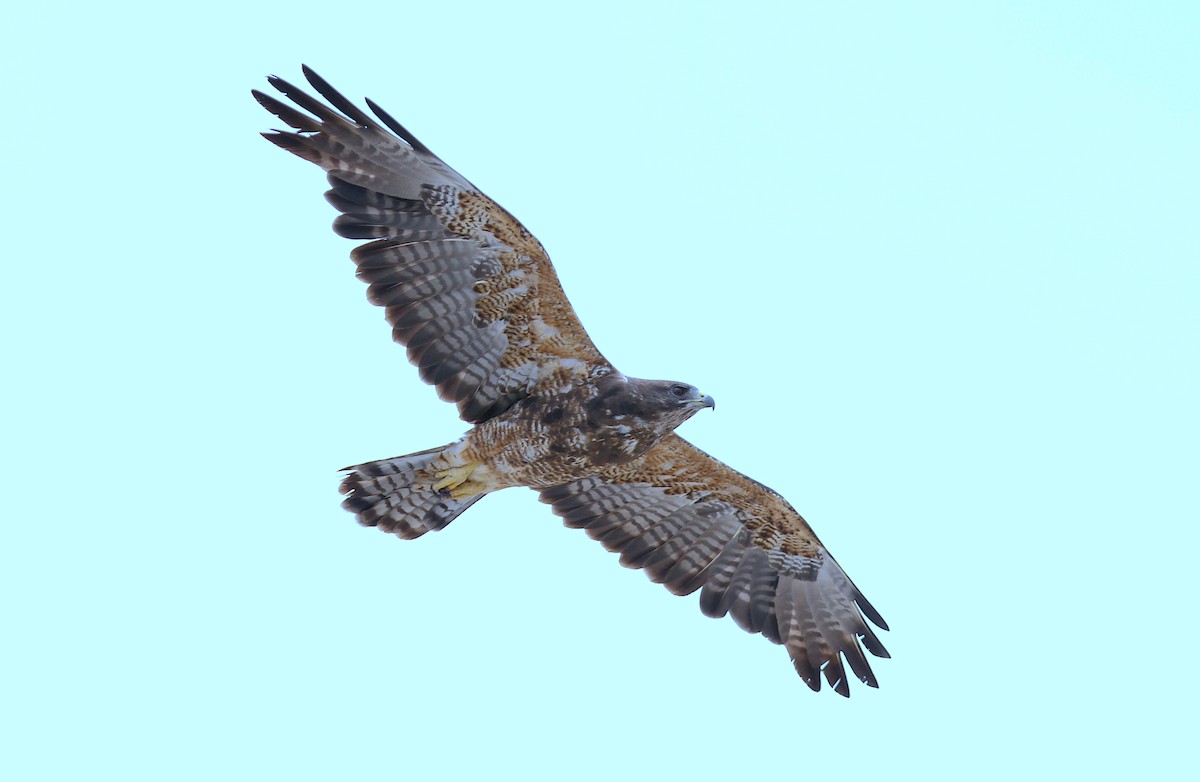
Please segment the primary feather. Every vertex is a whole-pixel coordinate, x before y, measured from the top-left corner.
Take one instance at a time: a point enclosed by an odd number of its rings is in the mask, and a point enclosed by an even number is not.
[[[544,248],[519,222],[431,152],[391,116],[367,99],[373,118],[305,66],[305,77],[327,104],[276,76],[268,79],[295,107],[255,90],[255,99],[293,129],[262,134],[270,141],[326,170],[331,188],[325,197],[340,212],[333,229],[347,238],[373,240],[351,252],[371,302],[384,308],[395,340],[404,345],[421,375],[475,427],[451,445],[349,468],[342,486],[344,505],[362,522],[410,539],[445,526],[487,493],[511,486],[533,487],[569,527],[579,528],[677,595],[700,592],[701,611],[712,617],[731,615],[738,625],[785,647],[799,676],[816,691],[824,678],[837,693],[849,695],[847,671],[872,688],[878,685],[864,653],[889,656],[867,621],[887,630],[885,621],[852,583],[800,515],[780,495],[719,462],[674,434],[674,428],[712,400],[685,384],[629,378],[617,371],[592,344],[565,296]]]

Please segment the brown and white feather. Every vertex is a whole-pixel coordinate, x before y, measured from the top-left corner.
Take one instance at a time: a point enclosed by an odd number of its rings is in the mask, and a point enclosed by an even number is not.
[[[821,672],[835,692],[849,694],[844,660],[858,679],[872,687],[878,685],[861,647],[880,657],[889,656],[865,619],[884,629],[888,626],[832,558],[803,518],[779,494],[726,466],[672,432],[640,459],[605,469],[598,474],[541,491],[541,496],[570,527],[581,528],[611,551],[620,552],[622,565],[644,569],[649,577],[680,596],[701,589],[701,608],[709,617],[731,614],[739,626],[785,646],[798,673],[813,690],[819,689]]]
[[[298,132],[278,131],[262,134],[277,145],[326,169],[331,186],[327,200],[342,213],[335,221],[335,231],[350,238],[375,239],[351,253],[361,279],[370,284],[369,300],[385,309],[395,340],[407,346],[409,358],[444,399],[457,403],[462,418],[473,423],[490,419],[541,388],[580,382],[608,364],[587,335],[565,296],[544,248],[521,223],[438,158],[389,115],[368,101],[377,118],[362,111],[307,67],[304,75],[331,107],[282,79],[273,76],[269,82],[308,114],[256,90],[255,99]]]
[[[263,134],[273,143],[325,169],[330,185],[326,198],[340,213],[333,227],[343,237],[372,240],[351,252],[372,303],[384,307],[396,341],[405,345],[421,376],[477,427],[447,447],[350,467],[342,485],[344,504],[362,522],[410,539],[442,528],[488,492],[516,485],[534,487],[568,526],[579,528],[677,595],[700,591],[701,610],[712,617],[731,615],[739,626],[785,646],[797,672],[812,689],[820,689],[822,675],[835,691],[848,696],[848,673],[874,688],[877,684],[864,652],[889,656],[867,621],[886,630],[887,624],[840,568],[802,517],[777,493],[722,464],[674,434],[673,429],[710,400],[689,386],[625,378],[594,347],[568,302],[544,248],[515,218],[469,183],[369,99],[370,116],[305,67],[305,76],[328,105],[277,77],[269,79],[295,106],[254,90],[255,99],[295,130]],[[685,403],[653,401],[671,386],[697,393]]]

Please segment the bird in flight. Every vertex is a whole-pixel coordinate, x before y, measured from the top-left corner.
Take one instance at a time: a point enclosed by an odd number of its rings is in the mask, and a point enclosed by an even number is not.
[[[820,690],[822,674],[834,691],[849,696],[848,672],[870,687],[879,686],[862,648],[881,658],[889,655],[866,620],[886,630],[887,624],[838,565],[803,518],[778,493],[730,468],[676,435],[675,428],[715,401],[688,383],[627,377],[608,362],[591,341],[567,299],[545,249],[521,223],[456,172],[369,98],[370,116],[305,65],[303,74],[325,103],[276,76],[268,79],[294,106],[254,89],[257,101],[294,130],[263,133],[270,142],[325,169],[330,187],[325,197],[340,212],[333,229],[344,238],[370,240],[350,253],[371,302],[385,308],[387,321],[421,376],[474,427],[452,444],[346,468],[343,506],[361,522],[409,540],[444,527],[487,494],[509,487],[530,486],[570,527],[582,529],[631,568],[639,568],[678,596],[700,591],[700,609],[711,618],[730,614],[739,626],[785,647],[797,673],[812,690]]]

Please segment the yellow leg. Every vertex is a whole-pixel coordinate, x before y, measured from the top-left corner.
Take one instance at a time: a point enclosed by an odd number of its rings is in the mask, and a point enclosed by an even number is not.
[[[440,493],[448,494],[452,499],[462,499],[472,496],[478,492],[472,489],[473,484],[469,483],[469,478],[471,474],[480,463],[476,461],[463,465],[434,473],[439,480],[433,486],[434,490]]]

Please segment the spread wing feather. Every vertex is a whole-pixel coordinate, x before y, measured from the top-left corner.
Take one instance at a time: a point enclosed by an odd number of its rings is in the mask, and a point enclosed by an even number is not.
[[[326,170],[331,187],[325,197],[340,212],[333,229],[343,237],[374,240],[351,253],[372,302],[384,307],[396,341],[407,346],[409,358],[444,399],[457,403],[462,419],[477,423],[495,416],[540,388],[567,385],[610,366],[588,337],[570,305],[542,246],[518,221],[432,153],[392,117],[367,99],[376,119],[353,104],[306,66],[304,76],[329,105],[275,76],[268,80],[296,106],[255,90],[255,99],[297,132],[277,131],[263,134],[268,140]]]
[[[785,646],[799,674],[812,690],[820,690],[822,673],[832,689],[848,697],[849,688],[846,664],[855,678],[874,688],[878,685],[862,648],[881,658],[889,656],[866,620],[886,630],[888,625],[852,583],[800,515],[778,494],[717,461],[672,433],[641,458],[598,475],[540,491],[540,496],[570,527],[581,528],[611,551],[620,552],[622,565],[644,569],[649,577],[680,596],[700,590],[701,611],[714,618],[730,614],[739,626]]]

